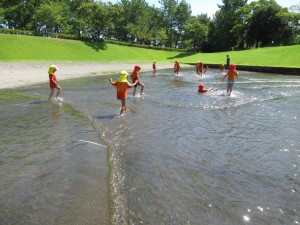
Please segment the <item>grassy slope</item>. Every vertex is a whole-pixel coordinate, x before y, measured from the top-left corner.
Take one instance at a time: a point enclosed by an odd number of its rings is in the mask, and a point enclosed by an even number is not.
[[[192,56],[186,57],[181,61],[201,61],[209,63],[210,62],[219,64],[221,63],[225,63],[226,59],[226,55],[229,54],[231,59],[231,63],[242,65],[260,66],[283,67],[289,67],[300,68],[300,45],[294,45],[296,46],[274,47],[264,48],[247,50],[241,51],[237,51],[214,53],[201,53],[196,56]]]
[[[171,52],[159,50],[154,50],[108,44],[101,46],[92,45],[79,41],[46,38],[38,37],[15,35],[0,34],[0,41],[1,45],[0,52],[0,61],[75,61],[90,62],[94,61],[109,62],[148,62],[155,59],[159,62],[172,62],[177,59],[182,63],[194,63],[198,61],[215,64],[225,63],[226,54],[230,54],[231,62],[242,65],[293,67],[300,68],[300,45],[294,46],[254,49],[242,51],[235,51],[215,53],[184,54],[179,52]]]
[[[0,61],[75,61],[98,61],[107,62],[111,61],[134,62],[138,61],[141,62],[148,62],[149,60],[168,61],[167,57],[174,57],[179,53],[175,52],[172,52],[153,50],[123,46],[111,44],[107,44],[103,46],[93,46],[88,43],[79,41],[58,39],[54,39],[30,36],[12,35],[0,34],[0,41],[1,45],[0,52]]]

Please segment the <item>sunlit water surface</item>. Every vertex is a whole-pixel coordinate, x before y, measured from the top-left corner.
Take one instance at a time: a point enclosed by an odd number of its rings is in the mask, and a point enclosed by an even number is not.
[[[145,96],[132,98],[130,89],[127,104],[130,111],[121,117],[117,115],[121,104],[116,98],[115,88],[109,84],[107,76],[92,78],[85,78],[62,82],[64,102],[51,104],[46,101],[49,92],[47,84],[33,86],[18,90],[23,93],[41,96],[42,101],[28,101],[8,103],[0,109],[1,127],[0,149],[1,157],[1,178],[0,207],[2,224],[93,224],[100,221],[105,224],[107,220],[103,215],[110,217],[113,224],[150,224],[178,225],[195,224],[199,225],[282,224],[300,224],[300,170],[300,124],[299,120],[300,104],[300,77],[241,72],[231,97],[224,95],[226,83],[220,81],[224,74],[217,70],[211,70],[200,79],[193,70],[184,70],[176,77],[169,71],[159,71],[154,78],[151,73],[142,73],[142,79],[145,84]],[[197,86],[200,80],[207,87],[217,87],[218,91],[201,94],[197,93]],[[99,209],[104,203],[111,210],[99,215]],[[118,75],[112,77],[117,80]]]

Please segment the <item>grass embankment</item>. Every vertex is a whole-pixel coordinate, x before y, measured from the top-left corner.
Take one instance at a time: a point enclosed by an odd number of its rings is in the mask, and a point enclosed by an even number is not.
[[[70,40],[56,39],[28,36],[0,34],[0,41],[1,45],[0,52],[0,61],[35,61],[39,62],[48,61],[70,61],[93,62],[97,61],[106,62],[149,62],[155,59],[159,62],[174,62],[176,59],[182,63],[195,63],[202,60],[204,63],[215,64],[225,63],[227,54],[230,54],[231,62],[240,65],[258,66],[285,67],[300,68],[300,45],[281,47],[274,47],[255,49],[240,51],[236,51],[213,53],[185,53],[173,51],[154,50],[110,44],[93,44],[80,41]]]

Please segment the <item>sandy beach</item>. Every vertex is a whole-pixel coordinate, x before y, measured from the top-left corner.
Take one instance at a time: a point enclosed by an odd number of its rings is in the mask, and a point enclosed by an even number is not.
[[[0,89],[17,87],[29,85],[39,83],[48,82],[48,76],[47,72],[50,65],[54,64],[58,67],[58,71],[56,72],[58,79],[58,81],[63,80],[82,77],[87,76],[97,76],[107,74],[113,74],[117,73],[122,70],[126,70],[130,74],[133,68],[136,63],[103,62],[80,62],[76,63],[72,62],[28,62],[0,62]],[[142,69],[141,72],[150,71],[152,70],[152,63],[150,62],[148,63],[137,63]],[[170,63],[165,63],[161,64],[157,63],[157,69],[168,69],[172,70],[174,64]],[[189,65],[180,65],[183,67],[189,67]]]

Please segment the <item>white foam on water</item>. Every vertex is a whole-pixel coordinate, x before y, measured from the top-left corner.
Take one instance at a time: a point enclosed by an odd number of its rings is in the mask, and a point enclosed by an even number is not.
[[[79,142],[83,142],[92,144],[104,147],[108,147],[106,146],[92,141],[82,140],[78,140]]]

